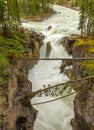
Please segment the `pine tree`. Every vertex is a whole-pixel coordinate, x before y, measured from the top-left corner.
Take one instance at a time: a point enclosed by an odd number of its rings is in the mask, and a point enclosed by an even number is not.
[[[5,20],[5,16],[4,18],[5,14],[5,2],[2,0],[0,2],[0,22],[2,28]]]
[[[0,0],[0,23],[3,31],[3,35],[9,37],[11,37],[14,32],[15,34],[15,32],[17,29],[20,23],[20,19],[18,5],[18,0]]]
[[[29,15],[33,16],[36,16],[49,11],[49,3],[52,1],[48,0],[19,0],[19,7],[21,15],[22,15],[22,13],[28,16],[28,15],[31,16]],[[25,10],[23,10],[24,7]]]
[[[80,0],[80,8],[81,12],[80,10],[80,16],[79,29],[81,29],[81,34],[86,36],[89,35],[94,35],[94,0],[87,0],[83,1],[85,0]]]

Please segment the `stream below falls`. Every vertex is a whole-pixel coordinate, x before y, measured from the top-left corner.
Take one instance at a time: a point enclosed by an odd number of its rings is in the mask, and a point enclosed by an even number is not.
[[[29,21],[26,23],[22,23],[24,27],[29,29],[30,30],[38,31],[43,33],[45,37],[44,39],[44,43],[41,48],[40,51],[40,57],[45,58],[46,56],[46,43],[50,41],[50,43],[52,47],[51,54],[50,52],[49,58],[70,58],[72,57],[68,55],[66,51],[63,47],[62,44],[60,44],[63,39],[65,36],[69,36],[72,34],[77,34],[81,33],[76,29],[78,28],[79,16],[79,12],[68,8],[56,5],[53,5],[53,8],[57,13],[41,22],[33,22]],[[71,130],[70,121],[72,117],[73,119],[73,100],[74,96],[70,96],[70,97],[53,102],[45,104],[34,106],[38,111],[37,119],[36,119],[34,127],[34,130]],[[28,74],[29,80],[33,81],[32,82],[34,91],[43,88],[44,84],[45,86],[52,85],[56,85],[56,84],[65,82],[69,80],[67,76],[65,74],[61,73],[60,72],[60,67],[62,63],[62,61],[61,60],[55,61],[49,61],[43,60],[45,61],[38,61],[38,62],[29,72],[29,76]],[[54,99],[54,97],[43,96],[41,97],[35,97],[32,101],[33,103]],[[53,27],[49,30],[48,31],[48,26],[52,26]]]

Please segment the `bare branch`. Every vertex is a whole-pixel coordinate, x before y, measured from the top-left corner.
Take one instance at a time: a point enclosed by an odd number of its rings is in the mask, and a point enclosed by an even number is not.
[[[35,103],[31,105],[39,105],[52,102],[55,101],[65,98],[74,94],[76,93],[74,92],[69,94],[68,94],[64,96],[51,100],[50,100],[43,102]]]
[[[35,92],[36,94],[43,91],[53,88],[57,87],[61,85],[69,84],[74,83],[85,80],[90,79],[94,79],[94,76],[88,76],[90,77],[82,78],[77,80],[69,81],[68,82],[55,85],[48,88],[42,89]],[[31,104],[34,105],[39,105],[52,102],[57,100],[61,100],[59,99],[65,98],[72,95],[76,93],[77,92],[73,92],[71,93],[61,97],[50,100],[42,102]]]
[[[83,81],[83,80],[94,79],[94,76],[87,76],[89,77],[81,78],[76,80],[70,81],[63,83],[58,84],[47,88],[41,89],[37,91],[33,92],[35,93],[35,95],[39,93],[47,90],[50,89],[54,88],[59,87],[62,85],[70,84],[78,82]]]
[[[94,58],[26,58],[23,60],[67,60],[65,61],[69,60],[67,61],[72,60],[70,61],[74,60],[72,61],[85,60],[94,60]]]

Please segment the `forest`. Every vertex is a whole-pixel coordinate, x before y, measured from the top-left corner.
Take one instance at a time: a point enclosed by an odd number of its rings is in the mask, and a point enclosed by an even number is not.
[[[74,61],[66,61],[62,62],[61,69],[61,73],[65,69],[66,65],[72,65],[74,70],[71,69],[67,71],[69,79],[68,85],[65,83],[54,85],[46,85],[52,89],[55,88],[55,92],[51,93],[52,96],[62,95],[63,91],[66,91],[67,86],[71,91],[72,89],[76,92],[68,93],[65,97],[69,96],[76,93],[77,95],[74,101],[74,108],[75,116],[73,120],[71,120],[71,124],[74,130],[94,130],[94,122],[91,116],[89,120],[85,118],[79,114],[80,109],[76,108],[76,99],[78,104],[78,105],[84,108],[83,104],[91,101],[91,106],[94,110],[93,104],[94,106],[93,99],[94,95],[93,91],[94,87],[94,57],[94,0],[0,0],[0,130],[33,130],[35,118],[37,114],[37,110],[32,107],[30,100],[38,94],[42,96],[44,94],[50,96],[49,88],[46,88],[43,83],[43,88],[33,92],[30,86],[33,87],[28,79],[28,74],[30,69],[38,62],[40,54],[38,53],[42,45],[43,47],[43,39],[46,37],[41,32],[37,32],[31,29],[31,31],[28,29],[23,27],[22,24],[23,20],[26,20],[26,24],[31,21],[31,24],[33,24],[32,21],[38,23],[44,22],[42,20],[48,19],[54,15],[60,15],[62,12],[56,12],[53,8],[54,5],[57,5],[61,7],[65,7],[73,10],[79,12],[79,17],[78,26],[77,30],[79,30],[80,34],[75,34],[75,30],[71,35],[71,38],[68,37],[66,45],[63,45],[67,51],[73,55]],[[46,59],[50,55],[53,45],[47,40],[46,50]],[[65,85],[62,91],[58,90],[58,86],[61,86],[62,84]],[[18,110],[18,114],[14,115],[15,111],[13,105]],[[48,32],[52,29],[51,25],[48,26]],[[82,98],[80,103],[80,98],[78,102],[77,96]],[[35,58],[36,60],[30,62],[30,58],[33,59]],[[57,33],[59,31],[53,31],[53,34]],[[10,112],[12,116],[9,116],[8,110]],[[30,124],[31,122],[32,126],[25,126]],[[84,123],[81,126],[81,120]],[[31,110],[31,118],[29,115]],[[81,61],[79,58],[84,58]],[[77,81],[77,88],[75,88],[76,84]],[[85,116],[89,118],[87,115],[88,111]],[[28,122],[28,120],[32,121],[29,123]],[[92,117],[94,114],[92,111]],[[69,130],[67,127],[65,130]],[[77,53],[80,52],[80,55]],[[63,23],[63,19],[61,22]],[[28,110],[24,109],[28,108]],[[74,58],[78,58],[77,62],[77,59]],[[88,109],[89,104],[87,107]],[[24,112],[27,111],[27,113]],[[70,16],[65,16],[68,17]],[[57,37],[58,39],[58,34]],[[66,41],[66,36],[65,39]],[[17,97],[17,102],[16,100]],[[12,118],[13,115],[13,120]],[[57,129],[60,130],[62,129]]]
[[[1,52],[0,57],[1,57],[0,59],[1,65],[0,63],[1,68],[2,68],[9,65],[8,58],[12,56],[17,54],[18,55],[22,53],[23,53],[23,47],[21,43],[21,42],[23,43],[25,42],[20,36],[18,31],[21,24],[21,17],[31,17],[31,21],[32,19],[32,17],[37,17],[44,14],[48,12],[49,14],[50,8],[49,3],[54,3],[63,5],[63,3],[67,3],[67,1],[65,0],[59,0],[55,2],[54,0],[54,2],[50,0],[27,0],[29,1],[22,0],[16,1],[18,0],[1,0],[0,3],[0,48]],[[85,1],[81,0],[79,2],[76,0],[71,3],[75,6],[80,6],[80,14],[79,29],[81,29],[81,35],[84,37],[89,36],[93,36],[94,34],[94,2],[93,0],[89,0]],[[8,73],[4,71],[5,72],[1,72],[0,81],[1,85],[3,81],[2,77],[3,79],[2,75],[5,75]],[[7,44],[7,40],[9,41],[11,45]],[[2,42],[6,43],[2,45]],[[15,40],[14,41],[14,42],[11,41]],[[6,77],[8,76],[4,76]],[[4,79],[5,81],[5,78]]]
[[[53,2],[50,0],[27,0],[29,1],[22,0],[16,1],[18,0],[8,0],[10,1],[5,0],[1,0],[0,3],[0,15],[1,31],[2,29],[4,34],[4,32],[6,27],[6,31],[5,36],[6,35],[9,35],[7,34],[6,33],[11,33],[12,30],[17,30],[17,28],[20,24],[20,21],[21,17],[26,16],[28,16],[32,18],[32,16],[34,17],[50,11],[50,3],[52,4],[54,3],[63,5],[63,3],[67,3],[67,1],[65,0],[58,0]],[[81,0],[79,2],[76,0],[75,0],[72,2],[73,6],[80,6],[80,23],[79,28],[83,29],[82,30],[83,33],[84,31],[88,34],[93,33],[94,29],[93,27],[94,25],[94,11],[93,6],[94,8],[94,2],[93,0],[89,0],[85,1]],[[9,32],[7,32],[8,31],[9,29]],[[72,6],[71,4],[70,6]]]

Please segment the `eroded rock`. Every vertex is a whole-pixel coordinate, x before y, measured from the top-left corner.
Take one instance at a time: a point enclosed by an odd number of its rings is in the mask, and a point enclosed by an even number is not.
[[[52,47],[51,46],[50,42],[47,42],[46,47],[46,57],[50,57],[49,56],[51,52]]]
[[[63,61],[60,67],[61,71],[61,73],[65,71],[65,69],[67,66],[71,66],[72,65],[72,61],[68,60],[70,61]]]
[[[72,51],[74,43],[75,43],[75,39],[73,39],[69,37],[65,37],[63,40],[63,45],[67,51],[69,55],[71,55],[73,51]]]
[[[0,125],[5,129],[3,130],[33,130],[34,122],[36,118],[38,111],[34,108],[33,107],[31,103],[31,99],[35,94],[36,93],[32,92],[32,84],[28,79],[28,75],[29,69],[31,69],[37,61],[27,60],[31,58],[35,58],[39,57],[39,50],[41,45],[42,45],[43,36],[44,35],[33,32],[35,33],[30,34],[30,37],[28,37],[28,41],[24,46],[25,51],[24,52],[23,57],[18,59],[19,60],[11,59],[11,62],[10,60],[11,65],[9,70],[10,74],[8,78],[8,84],[6,84],[2,86],[0,86],[0,89],[2,89],[2,93],[0,93]],[[3,99],[4,99],[2,102],[1,101]],[[1,109],[2,106],[2,111]]]
[[[74,101],[74,110],[75,116],[74,121],[75,119],[74,125],[71,126],[73,126],[73,130],[94,130],[94,87],[93,89],[94,84],[94,80],[90,80],[92,79],[88,80],[84,80],[78,83],[74,84],[74,89],[75,87],[76,93],[77,93],[75,98]],[[80,60],[73,62],[73,75],[75,78],[76,79],[83,78],[85,76],[84,71],[84,66],[82,64],[83,61],[78,61]],[[85,56],[85,50],[83,45],[79,46],[74,46],[73,50],[73,54],[72,52],[74,58],[84,58]],[[79,89],[76,88],[79,87]],[[88,69],[87,71],[89,71]]]

